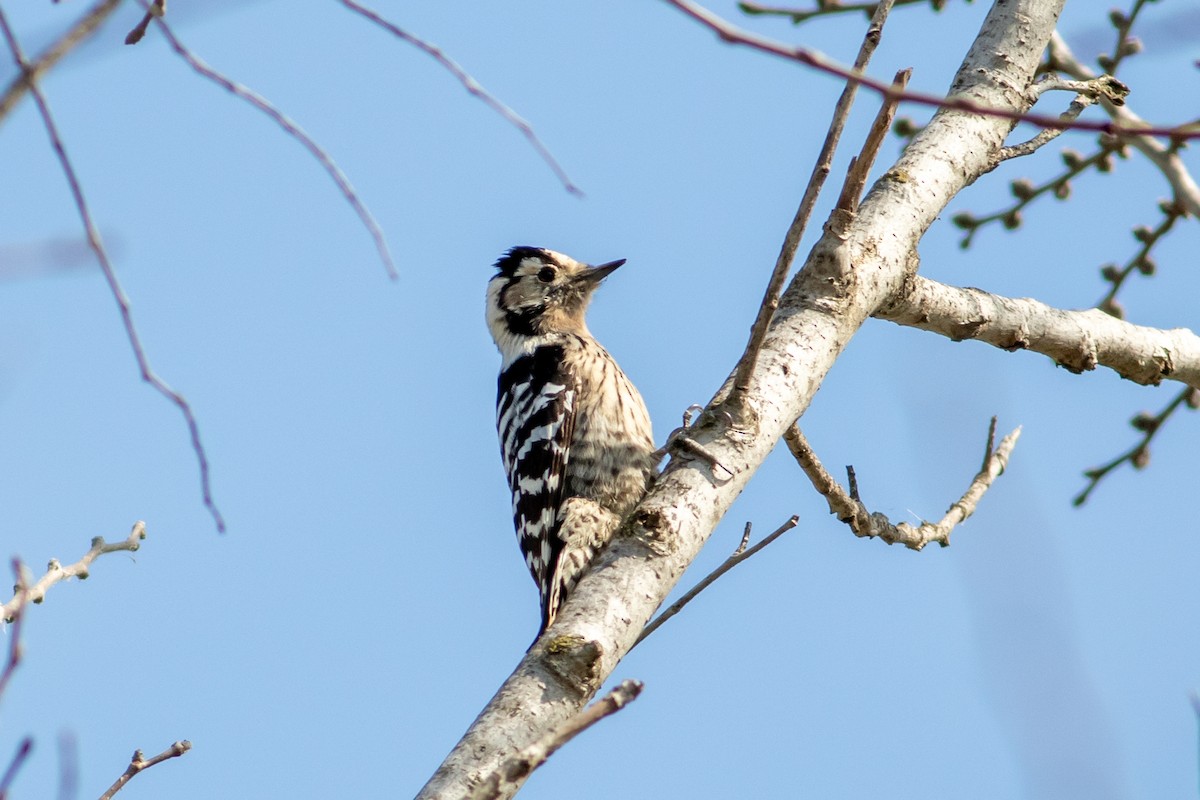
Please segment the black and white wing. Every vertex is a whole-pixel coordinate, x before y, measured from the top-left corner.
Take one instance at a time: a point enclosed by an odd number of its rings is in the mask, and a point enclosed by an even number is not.
[[[550,608],[557,567],[564,543],[559,535],[560,513],[566,481],[566,470],[575,423],[576,386],[562,367],[562,347],[546,346],[520,357],[501,372],[498,383],[497,424],[503,460],[512,496],[513,517],[521,551],[540,592],[543,630],[557,609]]]

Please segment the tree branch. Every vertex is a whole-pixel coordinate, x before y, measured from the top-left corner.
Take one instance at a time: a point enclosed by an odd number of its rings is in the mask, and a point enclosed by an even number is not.
[[[56,558],[50,561],[45,574],[31,585],[22,586],[19,582],[15,596],[0,608],[0,620],[13,621],[26,603],[41,604],[50,587],[62,581],[72,578],[87,579],[90,566],[95,559],[104,554],[121,551],[136,552],[140,547],[140,542],[146,538],[145,523],[140,521],[134,524],[130,534],[125,540],[109,544],[101,537],[93,537],[90,549],[79,561],[64,567]]]
[[[1071,122],[1077,119],[1084,109],[1097,102],[1103,97],[1115,105],[1122,105],[1130,89],[1122,83],[1108,75],[1089,81],[1068,81],[1052,75],[1046,75],[1034,85],[1032,92],[1035,100],[1047,91],[1066,90],[1077,92],[1076,96],[1059,118],[1065,122]],[[997,165],[1005,160],[1030,155],[1065,132],[1066,128],[1048,128],[1041,131],[1025,142],[1002,148],[996,158]]]
[[[834,155],[857,92],[858,82],[851,80],[845,86],[836,104],[826,136],[797,211],[789,227],[751,330],[749,341],[744,354],[737,366],[731,396],[735,410],[740,411],[740,397],[745,391],[772,318],[778,307],[780,294],[819,194],[831,169]],[[882,30],[894,0],[883,0],[875,9],[854,63],[854,71],[861,73],[868,63],[882,37]],[[687,3],[667,0],[689,14]]]
[[[526,742],[535,740],[578,713],[626,653],[785,430],[802,415],[831,366],[870,314],[899,292],[915,264],[912,257],[920,238],[958,191],[982,174],[1012,128],[1009,120],[943,107],[875,184],[844,231],[826,231],[782,296],[742,399],[756,424],[739,426],[722,425],[715,414],[705,414],[688,432],[730,469],[730,480],[715,480],[708,468],[691,460],[670,463],[614,541],[602,550],[565,602],[554,624],[523,658],[418,795],[421,800],[460,799]],[[1029,86],[1062,6],[1060,0],[1010,0],[992,5],[981,30],[954,78],[955,91],[990,107],[1016,109],[1025,102],[1019,87]],[[725,397],[732,383],[732,375],[717,395]]]
[[[785,533],[797,526],[799,517],[793,514],[784,524],[751,548],[747,549],[752,527],[751,523],[747,521],[740,544],[727,559],[646,626],[634,643],[634,648],[671,618],[676,615],[701,592],[729,571],[769,545]]]
[[[1110,284],[1110,288],[1097,304],[1097,308],[1119,319],[1123,319],[1125,315],[1123,307],[1116,298],[1127,280],[1135,271],[1146,276],[1153,275],[1156,269],[1156,263],[1150,252],[1186,213],[1182,205],[1177,201],[1161,201],[1158,206],[1164,217],[1154,229],[1143,225],[1133,227],[1133,235],[1140,244],[1135,253],[1121,268],[1113,264],[1108,264],[1101,268],[1101,277]]]
[[[872,14],[877,7],[877,2],[854,2],[846,3],[839,0],[817,0],[816,7],[809,9],[804,9],[769,6],[754,2],[738,2],[738,9],[748,16],[788,16],[794,25],[799,25],[813,18],[853,12]],[[935,10],[940,10],[946,0],[896,0],[894,6],[899,7],[924,2],[930,3]]]
[[[856,82],[886,97],[893,97],[902,102],[970,113],[1030,124],[1045,128],[1095,131],[1121,137],[1138,136],[1184,140],[1200,138],[1200,123],[1193,122],[1174,126],[1152,126],[1134,118],[1121,116],[1108,122],[1096,122],[1077,120],[1067,122],[1052,116],[1029,113],[1025,110],[981,103],[961,92],[949,97],[910,91],[897,91],[884,82],[842,65],[817,51],[777,41],[740,29],[690,0],[665,0],[670,4],[710,29],[724,42],[743,46],[800,63],[813,69]]]
[[[30,599],[25,577],[25,570],[19,559],[13,558],[12,565],[15,582],[14,590],[15,596],[11,602],[13,606],[11,612],[7,612],[3,621],[13,623],[9,635],[8,656],[3,670],[0,674],[0,697],[2,697],[22,658],[21,635],[24,609]]]
[[[54,67],[65,56],[92,35],[117,8],[122,0],[101,0],[96,3],[61,37],[19,71],[0,97],[0,121],[3,121],[33,84],[44,74]]]
[[[100,266],[111,293],[118,306],[123,326],[142,379],[175,406],[183,416],[199,466],[203,501],[220,533],[225,529],[224,520],[214,501],[210,482],[208,458],[200,439],[199,427],[190,404],[184,396],[169,386],[151,367],[134,324],[130,304],[97,230],[75,169],[68,156],[47,102],[36,82],[30,78],[28,85],[61,168],[68,184],[85,231],[88,243]],[[32,67],[25,57],[2,9],[0,9],[0,27],[19,71],[29,77]]]
[[[1193,409],[1200,407],[1200,389],[1185,387],[1158,414],[1152,415],[1147,412],[1140,412],[1131,421],[1131,425],[1143,434],[1140,441],[1127,451],[1105,464],[1085,471],[1084,476],[1089,479],[1089,484],[1073,499],[1073,504],[1077,506],[1083,505],[1101,480],[1115,469],[1128,462],[1136,469],[1142,469],[1149,465],[1150,457],[1149,445],[1166,421],[1181,407],[1186,406]]]
[[[131,762],[125,771],[103,795],[98,800],[109,800],[127,784],[134,777],[141,772],[167,760],[181,756],[192,748],[191,741],[183,740],[175,743],[161,753],[149,759],[145,759],[141,750],[136,750],[131,758]]]
[[[1149,126],[1127,106],[1117,106],[1102,99],[1101,105],[1113,120],[1130,133],[1125,136],[1130,145],[1147,157],[1163,174],[1172,187],[1177,201],[1182,204],[1193,217],[1200,218],[1200,188],[1190,174],[1177,152],[1177,147],[1161,144],[1148,130],[1136,134],[1138,128]],[[1077,60],[1063,38],[1056,32],[1052,35],[1049,45],[1049,66],[1082,80],[1090,80],[1098,77],[1095,73]]]
[[[26,736],[21,741],[13,757],[0,780],[0,800],[7,800],[9,789],[19,770],[32,751],[33,742],[31,737]]]
[[[1009,351],[1025,349],[1045,355],[1076,374],[1104,365],[1137,384],[1157,385],[1167,378],[1200,389],[1200,337],[1184,327],[1169,330],[1133,325],[1096,309],[1061,310],[1029,298],[1012,299],[973,288],[958,288],[915,275],[906,282],[903,290],[874,312],[874,317],[940,334],[956,341],[975,339]]]
[[[305,148],[326,172],[358,217],[372,239],[389,278],[397,280],[399,276],[381,227],[363,202],[345,174],[329,154],[298,125],[263,96],[226,76],[209,65],[185,47],[162,16],[155,16],[154,21],[172,50],[196,73],[247,103],[268,117]],[[149,0],[137,0],[148,14],[152,12]]]
[[[139,23],[128,33],[124,41],[125,45],[134,45],[141,41],[144,37],[149,26],[154,18],[164,16],[166,9],[166,0],[154,0],[147,8],[147,9]]]
[[[859,154],[851,159],[836,207],[852,214],[856,212],[865,188],[870,171],[874,164],[884,140],[891,127],[897,107],[897,101],[893,98],[885,98],[878,111]],[[897,72],[893,79],[893,86],[903,90],[911,77],[912,69],[908,68]]]
[[[557,160],[536,134],[531,125],[512,109],[484,89],[479,82],[440,48],[407,32],[374,11],[352,0],[339,0],[344,6],[400,39],[427,54],[457,79],[470,94],[480,100],[518,130],[526,139],[538,155],[554,174],[568,193],[582,197],[583,193],[569,177]]]
[[[569,741],[601,720],[619,711],[638,697],[644,687],[643,682],[627,679],[606,695],[550,733],[521,750],[484,779],[468,796],[468,800],[495,800],[511,792],[515,793],[532,772],[545,763],[548,758]]]
[[[954,528],[973,514],[978,502],[1006,467],[1021,431],[1019,427],[1006,436],[996,448],[994,441],[997,419],[992,417],[982,467],[961,497],[950,506],[941,520],[935,524],[925,521],[915,528],[906,522],[894,524],[881,512],[869,512],[859,497],[852,467],[848,467],[851,489],[848,493],[836,482],[821,463],[796,424],[783,435],[790,451],[815,487],[827,500],[831,512],[849,526],[856,536],[881,539],[889,545],[899,543],[917,552],[934,542],[943,547],[950,546],[949,536]]]

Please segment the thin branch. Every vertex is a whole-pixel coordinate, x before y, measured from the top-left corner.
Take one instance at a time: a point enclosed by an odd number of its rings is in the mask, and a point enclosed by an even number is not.
[[[819,194],[831,169],[833,157],[855,98],[859,81],[851,79],[844,88],[836,104],[829,128],[797,211],[787,231],[751,331],[745,352],[737,365],[730,397],[739,409],[764,341],[768,327],[778,307],[780,294]],[[893,0],[883,0],[875,10],[854,62],[854,73],[861,75],[879,43]],[[711,26],[716,17],[685,0],[667,0],[674,6]]]
[[[58,796],[59,800],[76,800],[78,793],[79,764],[78,747],[75,735],[68,731],[64,731],[59,734],[57,742],[59,759],[59,783]]]
[[[1162,201],[1158,206],[1164,217],[1153,229],[1141,224],[1133,229],[1133,235],[1140,245],[1135,253],[1123,266],[1118,268],[1115,264],[1108,264],[1101,268],[1101,276],[1111,284],[1109,290],[1097,304],[1097,308],[1119,319],[1124,319],[1124,310],[1116,298],[1126,281],[1135,271],[1145,276],[1153,275],[1156,270],[1156,263],[1150,252],[1155,246],[1174,226],[1177,221],[1186,215],[1186,209],[1177,201]]]
[[[208,459],[200,439],[199,427],[189,401],[160,378],[150,365],[135,327],[129,301],[120,283],[95,225],[76,172],[67,154],[45,97],[34,80],[29,79],[28,87],[38,108],[52,146],[68,184],[87,236],[88,242],[100,266],[111,293],[118,306],[126,335],[134,354],[142,379],[177,407],[184,418],[199,465],[203,501],[220,532],[225,530],[224,521],[212,497]],[[3,11],[0,9],[0,27],[20,71],[28,77],[31,69]]]
[[[6,614],[5,621],[13,623],[9,635],[8,654],[3,671],[0,675],[0,697],[2,697],[22,658],[21,634],[25,607],[29,600],[29,596],[24,567],[19,560],[14,558],[11,563],[15,581],[15,595],[12,602],[14,606],[11,612]]]
[[[1126,137],[1130,145],[1142,153],[1161,171],[1172,187],[1177,202],[1184,206],[1193,217],[1200,217],[1200,187],[1192,177],[1179,155],[1176,143],[1165,145],[1143,131],[1143,135],[1130,135]],[[1054,32],[1051,37],[1048,52],[1048,66],[1082,80],[1089,80],[1097,77],[1095,73],[1076,58],[1060,34]],[[1101,104],[1109,115],[1128,131],[1147,126],[1145,122],[1126,106],[1117,106],[1102,100]]]
[[[822,465],[797,425],[793,425],[784,436],[789,449],[816,489],[826,498],[831,511],[859,537],[879,538],[889,544],[900,543],[917,552],[934,541],[944,548],[950,544],[949,535],[955,527],[971,516],[979,501],[1006,467],[1021,431],[1020,426],[1003,438],[998,446],[994,447],[996,420],[994,416],[990,423],[983,465],[961,497],[950,506],[941,520],[936,523],[924,521],[917,527],[904,523],[894,524],[882,513],[868,511],[860,500],[843,490]]]
[[[1110,76],[1103,76],[1092,81],[1068,81],[1055,76],[1048,75],[1033,85],[1033,93],[1038,97],[1047,91],[1056,90],[1069,90],[1077,92],[1076,96],[1058,119],[1069,122],[1076,120],[1083,110],[1097,102],[1102,97],[1106,97],[1115,104],[1122,105],[1129,90],[1126,86]],[[997,154],[996,159],[997,163],[1014,158],[1030,155],[1062,134],[1066,129],[1047,129],[1041,130],[1026,142],[1002,148]]]
[[[849,491],[844,490],[821,463],[797,424],[785,431],[785,441],[790,451],[815,488],[827,501],[831,513],[835,514],[840,521],[849,525],[857,536],[869,536],[873,526],[871,514],[860,500],[856,475],[852,466],[847,466]]]
[[[902,290],[874,311],[874,317],[944,335],[953,341],[976,340],[1010,351],[1029,350],[1051,357],[1057,365],[1077,374],[1101,366],[1110,368],[1124,378],[1143,385],[1157,385],[1168,379],[1200,389],[1200,336],[1185,328],[1166,330],[1132,324],[1097,309],[1063,310],[1029,298],[1008,298],[978,289],[955,287],[915,275],[908,278]]]
[[[1066,122],[1056,117],[1000,108],[979,103],[966,97],[948,97],[911,91],[897,92],[887,83],[842,65],[817,51],[780,42],[740,29],[690,0],[664,0],[710,29],[724,42],[749,48],[797,62],[822,72],[854,81],[882,95],[895,98],[902,102],[966,112],[983,116],[1028,123],[1039,127],[1094,131],[1122,137],[1138,136],[1157,137],[1179,140],[1200,138],[1200,121],[1176,126],[1161,127],[1124,121],[1095,122],[1080,120]]]
[[[181,756],[192,748],[191,741],[183,740],[175,743],[161,753],[149,759],[145,759],[141,750],[136,750],[133,755],[130,764],[125,771],[103,795],[98,800],[110,800],[119,791],[135,776],[141,772],[167,760]]]
[[[878,1],[856,2],[845,3],[838,0],[818,0],[814,9],[804,9],[769,6],[753,2],[738,2],[738,9],[749,16],[785,16],[790,18],[794,25],[798,25],[817,17],[856,12],[871,15],[878,6]],[[899,7],[928,1],[935,11],[940,11],[947,0],[895,0],[894,7]]]
[[[0,800],[7,800],[8,795],[11,784],[20,768],[31,753],[33,745],[32,737],[26,736],[21,741],[9,765],[0,779]]]
[[[978,232],[991,223],[1000,222],[1006,230],[1018,229],[1023,221],[1023,211],[1037,198],[1048,194],[1059,200],[1065,200],[1071,196],[1071,181],[1091,168],[1105,175],[1113,170],[1114,155],[1125,158],[1128,149],[1124,140],[1101,134],[1097,151],[1086,157],[1071,148],[1063,149],[1061,156],[1065,168],[1061,173],[1036,186],[1026,178],[1019,178],[1010,182],[1010,190],[1016,199],[1012,205],[980,217],[975,216],[972,212],[959,212],[952,217],[952,223],[965,232],[959,244],[962,249],[969,248]],[[995,154],[989,168],[993,169],[1001,163],[1006,147]]]
[[[427,54],[456,78],[470,94],[480,100],[518,130],[552,171],[568,193],[582,197],[583,193],[569,177],[563,168],[536,134],[531,125],[512,109],[482,87],[479,82],[440,48],[402,29],[372,10],[352,0],[338,0],[346,7],[405,42]]]
[[[91,36],[119,5],[122,0],[102,0],[96,3],[62,36],[29,63],[27,69],[21,69],[0,97],[0,121],[4,120],[34,82],[51,69],[66,55]]]
[[[1105,464],[1085,471],[1084,475],[1090,482],[1074,499],[1073,504],[1077,506],[1083,505],[1097,485],[1111,472],[1125,463],[1129,463],[1136,469],[1143,469],[1149,465],[1150,457],[1149,445],[1166,421],[1183,405],[1193,409],[1200,407],[1200,389],[1185,387],[1156,416],[1145,412],[1138,413],[1131,421],[1131,425],[1142,433],[1142,437],[1132,448]]]
[[[885,98],[873,122],[859,155],[852,159],[836,207],[844,212],[856,213],[860,199],[863,195],[869,174],[894,118],[897,105],[895,98]],[[913,70],[908,68],[898,71],[894,76],[893,85],[900,89],[906,87]]]
[[[468,796],[468,800],[493,800],[507,793],[514,793],[524,781],[554,753],[573,738],[601,720],[619,711],[638,697],[643,689],[643,682],[627,679],[606,695],[556,729],[536,741],[505,761],[501,766],[486,777]]]
[[[1114,75],[1122,61],[1127,57],[1141,51],[1141,43],[1134,37],[1130,37],[1130,32],[1136,19],[1148,0],[1135,0],[1129,13],[1125,14],[1115,8],[1109,12],[1109,19],[1116,31],[1116,39],[1112,55],[1101,54],[1096,60],[1105,71]]]
[[[1127,85],[1110,74],[1106,74],[1083,80],[1075,80],[1064,78],[1056,74],[1046,74],[1034,83],[1029,90],[1031,103],[1036,102],[1044,93],[1052,91],[1069,91],[1093,101],[1106,100],[1114,106],[1124,106],[1131,89]]]
[[[271,119],[290,136],[300,143],[322,167],[337,186],[343,197],[355,212],[373,240],[388,277],[394,280],[398,279],[398,273],[381,227],[359,196],[347,177],[330,155],[307,134],[299,125],[284,114],[263,96],[217,71],[185,47],[162,17],[155,17],[154,21],[173,51],[188,64],[192,70],[250,105]],[[148,0],[137,0],[145,10],[150,11]]]
[[[154,18],[164,16],[166,9],[166,0],[153,0],[153,3],[147,9],[141,20],[127,35],[124,41],[125,45],[134,45],[141,41],[144,37],[148,27]]]
[[[646,626],[630,649],[638,645],[668,620],[677,614],[701,592],[734,567],[756,554],[788,531],[796,527],[799,517],[794,514],[791,518],[764,539],[749,549],[747,547],[751,531],[751,523],[747,521],[740,544],[727,559]]]
[[[92,538],[90,550],[78,561],[65,567],[55,558],[50,561],[45,574],[31,585],[20,587],[12,599],[0,607],[0,620],[13,621],[27,602],[39,604],[44,600],[46,593],[51,586],[65,580],[72,578],[86,579],[89,575],[89,567],[95,559],[104,554],[121,551],[136,552],[140,546],[140,542],[146,538],[145,523],[140,521],[133,525],[130,535],[123,541],[107,544],[103,537]]]

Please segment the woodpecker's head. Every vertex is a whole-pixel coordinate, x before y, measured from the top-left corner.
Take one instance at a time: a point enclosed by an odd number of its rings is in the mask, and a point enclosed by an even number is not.
[[[556,252],[541,248],[521,246],[512,248],[495,263],[497,274],[489,281],[487,319],[489,328],[497,344],[505,355],[522,338],[536,338],[555,333],[586,333],[585,311],[593,291],[606,276],[625,262],[620,260],[593,267]]]

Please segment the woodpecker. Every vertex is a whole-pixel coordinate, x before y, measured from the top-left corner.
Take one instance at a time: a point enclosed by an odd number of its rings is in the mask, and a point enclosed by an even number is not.
[[[606,350],[590,335],[584,314],[594,291],[624,260],[591,266],[544,248],[522,246],[512,248],[498,260],[487,290],[487,324],[502,357],[497,396],[497,424],[501,453],[511,492],[514,523],[520,548],[541,596],[541,634],[552,624],[558,611],[600,547],[604,545],[647,490],[656,468],[650,418],[641,395]]]

